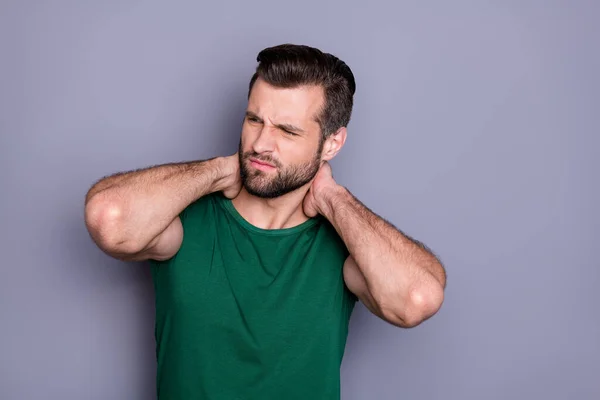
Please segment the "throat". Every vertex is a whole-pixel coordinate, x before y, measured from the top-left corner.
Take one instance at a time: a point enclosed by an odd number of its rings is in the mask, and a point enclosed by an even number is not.
[[[262,199],[251,195],[246,191],[243,188],[239,195],[232,200],[232,204],[238,213],[249,223],[259,228],[268,230],[292,228],[305,222],[309,219],[303,211],[303,200],[306,193],[293,193],[273,199]]]

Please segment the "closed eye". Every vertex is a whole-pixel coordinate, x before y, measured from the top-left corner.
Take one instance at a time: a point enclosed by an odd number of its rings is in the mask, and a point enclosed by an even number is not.
[[[255,117],[247,117],[247,120],[251,122],[258,123],[262,122],[257,118]]]
[[[298,136],[298,134],[294,132],[284,129],[282,129],[283,131],[284,132],[289,135],[294,136]]]

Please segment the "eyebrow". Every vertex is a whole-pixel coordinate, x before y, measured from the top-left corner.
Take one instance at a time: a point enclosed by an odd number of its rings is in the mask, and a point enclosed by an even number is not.
[[[281,129],[289,131],[301,133],[306,133],[303,129],[292,124],[286,123],[279,123],[281,124],[276,124],[274,125],[280,129]],[[264,122],[258,115],[250,111],[246,111],[246,117],[254,118],[261,122]]]

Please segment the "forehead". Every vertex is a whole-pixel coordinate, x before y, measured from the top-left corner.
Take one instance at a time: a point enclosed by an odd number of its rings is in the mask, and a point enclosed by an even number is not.
[[[259,113],[262,118],[269,118],[279,123],[296,121],[306,124],[312,123],[317,124],[316,119],[322,108],[324,101],[324,92],[322,87],[318,86],[302,86],[294,88],[280,88],[272,86],[259,78],[256,81],[252,89],[248,102],[248,111]]]

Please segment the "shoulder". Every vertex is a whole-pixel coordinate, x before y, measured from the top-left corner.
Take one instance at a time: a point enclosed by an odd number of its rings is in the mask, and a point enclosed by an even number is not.
[[[345,282],[344,271],[346,268],[347,262],[351,257],[348,249],[341,236],[340,236],[335,228],[327,219],[323,218],[321,225],[324,232],[327,238],[327,243],[330,243],[326,250],[335,257],[335,264],[340,267],[340,273],[341,281],[344,282],[344,296],[348,318],[352,312],[354,304],[358,301],[358,297],[349,289]]]
[[[184,251],[192,244],[195,249],[198,248],[193,244],[207,242],[211,240],[211,236],[215,226],[216,214],[221,212],[218,205],[221,196],[223,196],[221,192],[207,194],[192,202],[181,211],[179,215],[183,231],[181,245],[177,253]],[[172,259],[161,261],[151,261],[156,265],[164,265],[172,262],[176,257],[172,257]]]
[[[347,247],[335,228],[330,221],[323,217],[319,217],[320,219],[319,224],[321,233],[329,245],[331,250],[333,250],[337,252],[341,258],[345,259],[349,254]]]
[[[224,197],[221,192],[214,192],[201,197],[188,205],[179,215],[183,225],[185,226],[188,222],[200,219],[204,220],[209,216],[219,211],[218,208],[219,204],[223,201]]]

